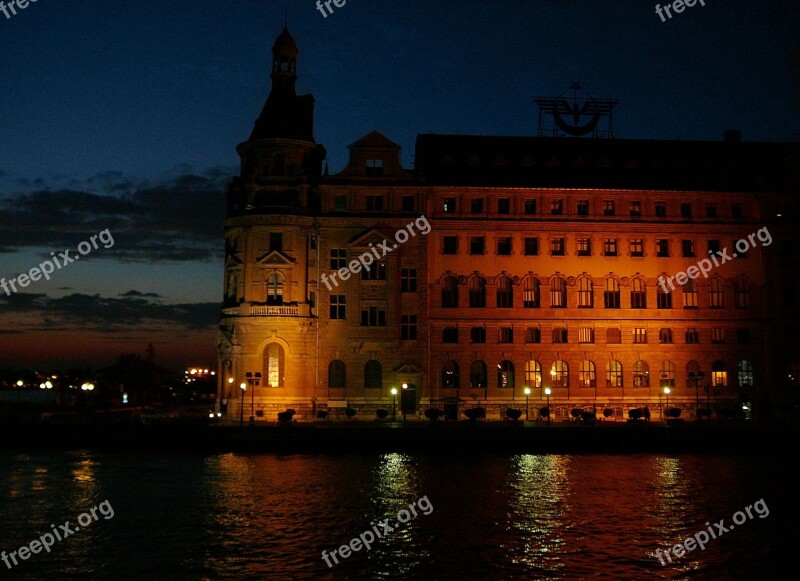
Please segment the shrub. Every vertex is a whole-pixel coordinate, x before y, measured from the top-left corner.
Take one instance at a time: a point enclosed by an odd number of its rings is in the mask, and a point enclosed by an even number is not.
[[[542,407],[544,408],[539,408],[539,416],[545,418],[549,417],[550,413],[550,411],[548,407]]]
[[[642,410],[638,408],[633,408],[635,409],[630,409],[628,413],[630,419],[634,420],[638,420],[642,418],[643,414]]]
[[[594,412],[586,411],[582,411],[580,415],[580,416],[581,421],[593,421],[597,418]]]
[[[345,408],[345,413],[348,418],[351,418],[355,416],[357,412],[357,410],[353,408],[349,407]]]
[[[609,408],[607,408],[603,410],[603,416],[606,418],[608,418],[614,415],[614,410]]]
[[[520,409],[507,408],[505,414],[506,412],[506,416],[512,420],[516,421],[520,418],[522,413]]]
[[[482,418],[486,418],[486,412],[485,408],[480,407],[476,408],[470,408],[465,410],[464,413],[468,418],[473,421]]]
[[[389,413],[387,409],[382,409],[382,408],[376,410],[376,416],[380,419],[386,419]]]
[[[424,413],[425,416],[432,421],[436,421],[437,420],[444,415],[443,411],[437,408],[428,408]]]
[[[674,418],[678,418],[681,414],[682,411],[681,408],[674,407],[672,408],[667,409],[665,413],[667,417]]]
[[[583,412],[583,410],[579,408],[573,408],[570,413],[571,416],[577,420],[581,415]]]
[[[317,411],[316,417],[319,419],[325,419],[328,417],[328,413],[330,413],[326,410],[319,410],[321,411]]]

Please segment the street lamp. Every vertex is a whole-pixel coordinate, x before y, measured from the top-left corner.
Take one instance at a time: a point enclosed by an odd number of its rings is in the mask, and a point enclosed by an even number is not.
[[[664,387],[664,392],[666,399],[666,409],[668,413],[669,407],[669,397],[668,397],[671,392],[670,388],[668,387]]]
[[[255,424],[254,407],[254,403],[255,387],[260,384],[261,377],[261,373],[257,372],[254,374],[250,372],[246,372],[246,382],[250,385],[251,389],[251,415],[249,419],[249,424],[253,427]]]
[[[406,404],[403,404],[403,410],[402,408],[403,416],[403,427],[405,428],[407,424],[406,411]],[[408,384],[403,382],[402,387],[403,391],[408,389]]]
[[[526,398],[526,423],[529,419],[529,398],[531,391],[529,387],[525,387],[524,389],[524,393]]]
[[[550,399],[551,391],[550,387],[546,387],[544,391],[547,398],[547,411],[548,409],[547,422],[549,426],[551,419]],[[550,373],[554,375],[555,372],[554,371]]]
[[[393,397],[392,421],[393,422],[395,421],[396,415],[396,405],[397,393],[398,393],[397,389],[393,387],[394,388],[391,388],[390,392]]]
[[[240,427],[243,427],[243,413],[244,401],[245,393],[247,389],[247,385],[244,381],[239,386],[241,390],[240,416]]]
[[[689,379],[695,383],[696,395],[696,412],[695,416],[697,422],[700,418],[699,413],[699,381],[704,377],[704,373],[702,371],[696,372],[689,372]]]

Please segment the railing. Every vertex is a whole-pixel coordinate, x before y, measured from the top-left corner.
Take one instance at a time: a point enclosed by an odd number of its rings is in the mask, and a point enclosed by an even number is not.
[[[282,316],[300,316],[300,311],[299,306],[250,306],[249,313],[251,315]]]

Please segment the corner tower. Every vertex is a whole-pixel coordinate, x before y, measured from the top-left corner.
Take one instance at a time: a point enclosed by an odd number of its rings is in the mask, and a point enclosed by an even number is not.
[[[316,315],[316,259],[315,214],[319,206],[317,188],[326,151],[313,137],[314,96],[296,94],[298,48],[285,26],[272,47],[271,91],[248,140],[236,147],[241,160],[240,174],[229,186],[224,232],[226,244],[224,297],[218,344],[218,398],[223,409],[231,416],[246,418],[275,417],[274,413],[291,406],[300,412],[313,404],[315,382],[314,369],[306,364],[315,357]]]

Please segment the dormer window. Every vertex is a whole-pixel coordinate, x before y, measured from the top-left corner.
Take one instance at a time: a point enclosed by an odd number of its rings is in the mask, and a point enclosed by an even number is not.
[[[366,174],[369,176],[379,176],[383,175],[383,169],[384,165],[382,159],[368,159],[366,163]]]

